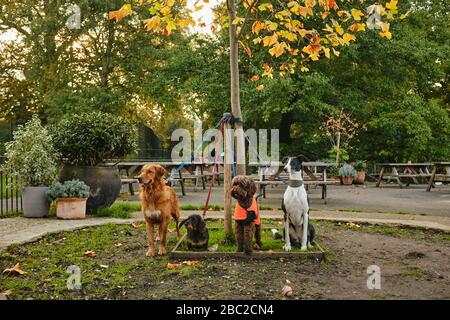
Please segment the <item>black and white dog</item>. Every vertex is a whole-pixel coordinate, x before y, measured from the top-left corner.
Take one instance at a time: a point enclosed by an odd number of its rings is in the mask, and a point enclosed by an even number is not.
[[[285,243],[284,247],[285,251],[291,251],[291,245],[300,246],[302,251],[305,251],[314,242],[315,230],[311,223],[309,223],[309,202],[302,175],[302,163],[305,158],[304,156],[298,156],[296,157],[288,157],[283,160],[284,170],[289,174],[288,187],[283,196],[282,209],[284,212],[285,221],[283,233],[283,236]]]

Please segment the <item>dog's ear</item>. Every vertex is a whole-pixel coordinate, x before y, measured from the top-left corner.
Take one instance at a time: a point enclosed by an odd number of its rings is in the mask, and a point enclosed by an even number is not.
[[[253,197],[257,190],[257,189],[256,185],[253,179],[251,178],[249,178],[248,194],[249,193]]]
[[[164,177],[167,173],[166,169],[160,165],[157,165],[156,168],[156,172],[158,177]]]
[[[308,163],[309,160],[305,155],[301,154],[299,155],[296,156],[296,157],[301,163],[305,161],[307,161]]]
[[[289,156],[288,158],[287,156],[282,159],[282,163],[284,166],[287,162],[289,158]]]

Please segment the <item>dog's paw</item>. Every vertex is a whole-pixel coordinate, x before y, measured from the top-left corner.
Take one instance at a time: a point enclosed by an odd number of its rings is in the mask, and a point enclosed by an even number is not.
[[[152,249],[148,249],[147,253],[146,254],[147,257],[153,257],[154,255],[154,250]]]
[[[288,245],[284,245],[284,247],[283,247],[286,252],[290,252],[291,250],[292,249],[290,244]]]
[[[165,248],[159,248],[158,255],[165,255],[167,252]]]
[[[307,246],[302,246],[300,250],[303,251],[307,251]]]

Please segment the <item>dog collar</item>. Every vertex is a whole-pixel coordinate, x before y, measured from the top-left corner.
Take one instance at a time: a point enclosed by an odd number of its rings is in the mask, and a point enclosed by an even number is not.
[[[304,184],[302,180],[288,180],[288,186],[292,187],[293,188],[297,188],[303,186],[303,184]]]

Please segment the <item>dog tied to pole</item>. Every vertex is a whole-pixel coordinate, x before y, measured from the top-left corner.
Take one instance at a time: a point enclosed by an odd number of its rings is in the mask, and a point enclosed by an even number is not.
[[[381,289],[381,271],[379,266],[375,265],[370,265],[367,269],[367,274],[371,275],[367,278],[367,288],[370,290],[378,289],[377,290]]]

